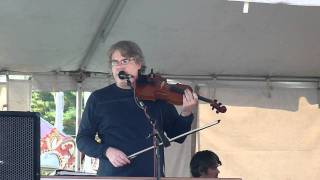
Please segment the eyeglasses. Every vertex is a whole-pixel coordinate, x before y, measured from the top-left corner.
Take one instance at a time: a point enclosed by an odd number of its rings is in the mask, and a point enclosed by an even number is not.
[[[111,60],[111,64],[112,68],[114,66],[122,65],[126,65],[130,63],[129,62],[134,60],[134,58],[130,57],[132,58],[123,59],[119,61],[115,60]]]

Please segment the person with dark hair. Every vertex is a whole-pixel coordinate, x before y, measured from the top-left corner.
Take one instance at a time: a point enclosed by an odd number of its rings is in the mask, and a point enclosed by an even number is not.
[[[207,150],[203,150],[205,151],[200,151],[193,155],[193,156],[190,162],[190,170],[191,174],[193,177],[212,178],[218,178],[218,175],[220,172],[218,168],[218,166],[222,165],[222,164],[218,156],[214,152]]]
[[[193,119],[193,115],[192,110],[196,107],[198,100],[197,95],[189,90],[184,90],[182,109],[180,115],[177,111],[174,106],[165,101],[161,100],[152,101],[144,100],[140,103],[136,101],[133,88],[136,86],[136,81],[139,76],[145,69],[145,60],[141,49],[135,42],[129,41],[119,41],[111,46],[108,52],[109,62],[115,82],[107,87],[94,91],[89,97],[85,107],[76,140],[79,151],[89,156],[99,158],[99,166],[97,175],[102,176],[124,176],[147,177],[154,176],[154,151],[148,151],[139,155],[133,159],[129,159],[128,156],[146,148],[153,146],[153,140],[152,136],[153,130],[150,120],[147,116],[149,115],[160,131],[165,133],[170,138],[177,136],[190,130]],[[164,149],[160,146],[160,166],[161,176],[164,176]],[[141,104],[144,104],[148,111],[146,116],[144,109],[140,108]],[[97,133],[101,141],[97,143],[94,138]],[[185,138],[180,138],[175,141],[182,144]],[[120,77],[120,72],[128,77],[124,79]]]

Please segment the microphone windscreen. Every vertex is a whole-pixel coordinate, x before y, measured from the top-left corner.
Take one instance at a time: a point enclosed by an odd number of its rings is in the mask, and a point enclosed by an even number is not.
[[[118,74],[118,77],[121,79],[127,79],[129,76],[126,72],[122,71],[121,70]]]

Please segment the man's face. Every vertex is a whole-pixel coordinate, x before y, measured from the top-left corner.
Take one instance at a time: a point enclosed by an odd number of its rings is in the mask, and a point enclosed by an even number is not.
[[[218,175],[220,172],[218,168],[208,168],[207,173],[206,175],[202,175],[201,177],[206,178],[218,178]]]
[[[126,88],[130,88],[127,86],[127,82],[125,79],[123,80],[118,77],[119,72],[122,71],[123,71],[132,76],[133,76],[130,80],[133,85],[138,76],[138,70],[141,69],[141,64],[136,62],[133,58],[125,57],[122,56],[120,52],[121,51],[116,50],[112,55],[112,60],[114,63],[114,65],[112,65],[112,70],[113,76],[118,87],[128,89]]]

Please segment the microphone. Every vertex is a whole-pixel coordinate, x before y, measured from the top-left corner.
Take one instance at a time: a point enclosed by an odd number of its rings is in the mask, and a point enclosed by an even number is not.
[[[125,71],[121,71],[118,73],[118,77],[123,80],[125,79],[130,80],[130,78],[133,76],[129,74],[128,75]]]

